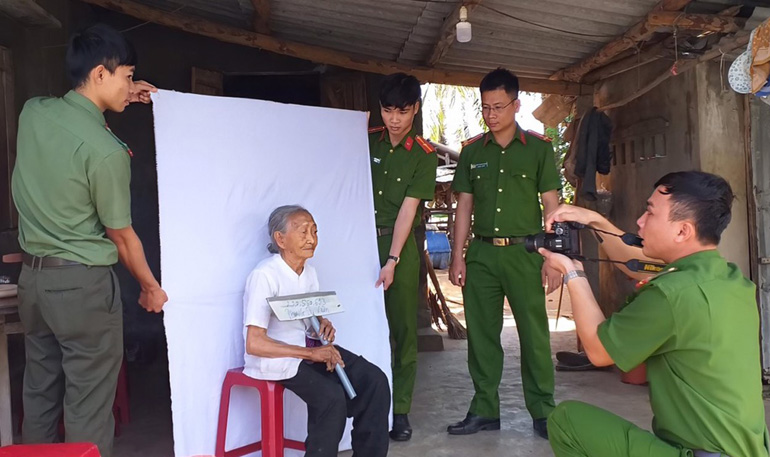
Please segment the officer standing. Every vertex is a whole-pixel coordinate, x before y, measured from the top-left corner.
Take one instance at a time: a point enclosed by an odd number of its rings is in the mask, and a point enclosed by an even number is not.
[[[133,48],[117,30],[97,24],[71,37],[65,63],[74,88],[61,98],[37,98],[27,101],[19,119],[17,159],[12,179],[13,198],[19,214],[19,238],[24,263],[19,281],[19,313],[25,332],[26,360],[23,391],[24,418],[22,435],[25,443],[52,443],[58,441],[57,424],[63,413],[67,442],[92,442],[98,445],[100,455],[110,457],[114,430],[112,409],[123,352],[122,311],[119,282],[111,267],[120,260],[141,285],[139,304],[151,312],[160,312],[167,297],[147,265],[142,244],[131,226],[130,199],[130,149],[111,132],[105,123],[104,111],[122,112],[130,102],[149,103],[154,86],[132,80],[137,57]]]
[[[454,285],[462,286],[466,321],[468,329],[468,368],[474,384],[475,394],[465,419],[448,427],[448,433],[456,435],[472,434],[482,430],[500,429],[499,388],[503,366],[503,351],[500,338],[503,324],[503,302],[507,297],[516,321],[521,347],[521,371],[526,406],[533,419],[533,428],[542,437],[547,438],[546,419],[554,407],[554,377],[547,315],[545,305],[544,281],[548,280],[554,289],[561,277],[558,272],[545,272],[541,256],[524,251],[523,237],[542,231],[542,215],[539,194],[546,214],[556,209],[559,202],[560,177],[555,165],[552,146],[541,136],[521,130],[514,118],[521,104],[518,98],[518,78],[506,69],[497,69],[486,75],[480,85],[483,116],[489,131],[466,142],[461,153],[452,188],[459,193],[449,279]],[[471,214],[473,214],[473,239],[463,259],[463,249],[471,227]]]
[[[637,221],[645,256],[661,259],[669,265],[663,273],[638,285],[638,290],[621,310],[606,318],[596,301],[580,264],[564,256],[540,249],[549,264],[564,274],[574,313],[577,332],[591,362],[597,366],[615,365],[627,372],[645,361],[654,418],[651,433],[605,410],[580,402],[563,402],[551,414],[548,425],[551,445],[557,457],[629,456],[672,457],[768,456],[768,436],[763,405],[759,342],[759,319],[754,284],[745,278],[737,266],[726,261],[717,250],[721,235],[731,220],[732,189],[722,177],[703,172],[691,171],[667,174],[656,183],[645,212]],[[590,210],[562,205],[547,222],[574,221],[614,234],[623,233],[600,215]],[[615,246],[601,245],[611,260],[621,260],[636,257],[628,252],[634,249],[615,242]],[[616,238],[599,234],[605,240]]]
[[[381,87],[379,99],[382,118],[385,125],[368,130],[379,257],[382,267],[375,287],[382,285],[385,291],[386,313],[394,346],[393,371],[393,396],[394,408],[393,427],[390,433],[391,440],[404,441],[411,439],[412,430],[408,420],[416,374],[417,354],[417,325],[418,287],[421,250],[416,244],[413,229],[422,221],[422,201],[434,199],[437,159],[435,150],[428,142],[415,133],[414,119],[420,107],[421,89],[417,78],[401,73],[386,76]]]

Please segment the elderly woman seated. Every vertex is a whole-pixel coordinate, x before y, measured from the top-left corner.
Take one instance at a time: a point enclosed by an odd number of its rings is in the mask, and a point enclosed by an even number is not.
[[[353,417],[352,445],[355,457],[386,457],[388,449],[388,417],[390,406],[390,391],[387,378],[379,368],[365,359],[338,346],[306,347],[306,334],[310,325],[305,321],[278,321],[265,299],[272,297],[314,292],[320,289],[315,269],[305,262],[314,255],[317,244],[317,227],[311,214],[302,207],[293,205],[276,208],[269,217],[268,226],[272,241],[267,249],[274,254],[257,265],[248,277],[244,299],[244,321],[246,337],[245,374],[257,379],[277,381],[300,397],[308,406],[308,432],[305,457],[337,456],[339,442],[342,437],[347,417]],[[333,371],[337,362],[344,367],[357,395],[352,401],[347,397],[337,376]],[[321,322],[320,332],[327,341],[334,342],[335,330],[328,318],[318,318]]]

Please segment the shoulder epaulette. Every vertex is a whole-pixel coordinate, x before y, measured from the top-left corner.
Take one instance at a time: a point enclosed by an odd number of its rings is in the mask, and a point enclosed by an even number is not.
[[[651,277],[638,282],[636,286],[637,290],[638,289],[659,278],[670,273],[677,271],[677,267],[670,267]]]
[[[464,147],[471,144],[480,139],[484,136],[484,133],[481,133],[481,134],[466,140],[461,143],[462,147]]]
[[[552,141],[551,138],[549,138],[537,132],[531,130],[527,130],[527,133],[543,141],[549,142],[550,143]]]
[[[416,134],[415,139],[415,140],[426,153],[428,154],[432,153],[436,151],[435,147],[422,137]]]
[[[387,127],[383,126],[380,126],[378,127],[372,127],[368,129],[368,133],[370,134],[374,133],[381,132]]]

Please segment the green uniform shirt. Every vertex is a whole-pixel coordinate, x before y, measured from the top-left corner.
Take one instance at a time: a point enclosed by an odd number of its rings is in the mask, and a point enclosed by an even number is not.
[[[652,409],[654,413],[653,430],[660,438],[687,448],[718,452],[731,456],[768,456],[762,394],[759,342],[759,320],[754,286],[734,264],[727,263],[715,249],[691,255],[671,263],[667,272],[661,274],[642,287],[623,309],[614,314],[598,327],[598,335],[607,351],[620,369],[627,371],[646,361]]]
[[[369,145],[374,196],[375,217],[376,227],[393,227],[405,196],[424,200],[432,200],[434,197],[437,165],[438,161],[434,148],[412,130],[395,146],[391,144],[390,137],[385,127],[378,127],[369,130]],[[413,227],[420,223],[422,216],[421,205],[415,217]]]
[[[19,214],[19,243],[25,252],[38,256],[54,256],[91,265],[113,265],[118,259],[116,246],[105,235],[105,227],[120,229],[130,225],[130,150],[108,130],[103,114],[91,101],[72,90],[62,98],[33,98],[26,103],[19,120],[17,157],[12,179],[13,198]]]
[[[560,177],[555,164],[552,144],[529,132],[525,132],[518,126],[511,144],[500,146],[489,131],[465,143],[456,170],[452,186],[455,191],[473,194],[474,204],[473,232],[479,236],[497,237],[526,236],[542,231],[542,214],[538,194],[561,188]]]

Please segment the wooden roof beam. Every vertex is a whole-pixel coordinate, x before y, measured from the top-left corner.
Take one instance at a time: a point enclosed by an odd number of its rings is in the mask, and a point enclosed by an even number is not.
[[[610,77],[639,67],[671,54],[665,45],[667,40],[652,45],[640,52],[610,63],[586,74],[582,80],[587,83],[591,84]]]
[[[269,24],[270,18],[270,0],[251,0],[254,8],[253,23],[253,28],[255,32],[267,35],[271,33]]]
[[[619,59],[611,62],[604,66],[592,71],[585,76],[582,81],[589,84],[593,84],[599,81],[636,68],[657,60],[657,59],[671,55],[671,49],[673,47],[673,37],[670,37],[648,47],[640,52]],[[718,16],[731,17],[735,16],[741,9],[741,5],[737,5],[728,8],[718,13]],[[679,15],[680,13],[671,13]]]
[[[689,60],[680,65],[676,74],[680,75],[694,68],[699,64],[714,59],[739,48],[743,48],[748,44],[750,37],[749,33],[724,39],[712,49],[708,51],[698,58]],[[616,102],[607,102],[600,104],[599,109],[605,111],[623,106],[638,98],[652,90],[675,75],[670,69],[667,69],[657,77],[643,86],[631,93],[626,95]]]
[[[604,65],[621,53],[635,46],[639,43],[650,39],[657,30],[656,26],[651,26],[648,22],[649,15],[630,28],[621,36],[608,43],[593,55],[576,64],[561,70],[553,75],[551,79],[561,79],[571,81],[579,81],[589,72]],[[652,10],[651,14],[656,14],[680,10],[688,5],[693,0],[661,0]]]
[[[667,27],[679,29],[714,32],[717,33],[733,33],[742,29],[746,19],[717,15],[695,14],[689,14],[674,12],[653,12],[648,15],[646,20],[649,27],[656,29]]]
[[[33,0],[0,0],[0,14],[5,15],[27,26],[40,27],[61,28],[61,22],[54,16]]]
[[[471,16],[472,11],[480,4],[482,0],[466,0],[458,5],[449,16],[446,17],[441,27],[439,37],[427,62],[427,66],[434,67],[444,57],[455,40],[456,36],[456,25],[459,21],[459,16],[461,7],[466,6],[469,21]]]
[[[396,72],[402,72],[413,75],[421,81],[468,86],[477,86],[485,74],[480,72],[443,70],[434,68],[406,65],[387,60],[357,56],[317,46],[281,40],[271,36],[250,31],[199,18],[164,11],[129,0],[81,0],[82,2],[98,6],[145,21],[229,43],[262,49],[271,52],[319,63],[360,71],[381,74],[390,74]],[[593,93],[593,87],[575,82],[532,78],[519,78],[520,90],[550,94],[573,95],[587,95]]]

